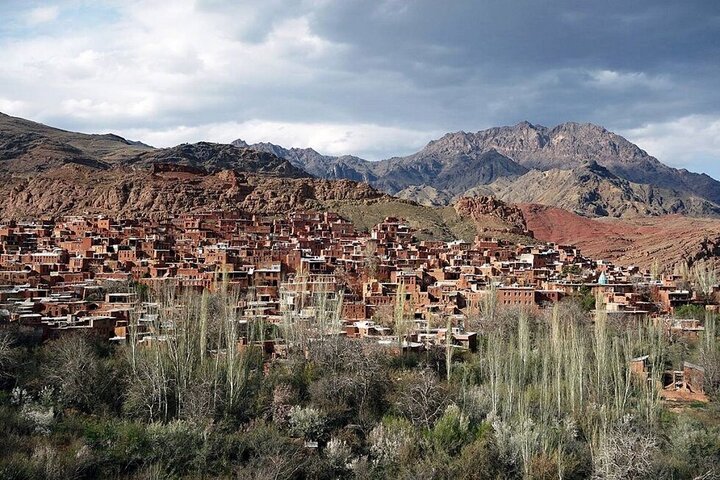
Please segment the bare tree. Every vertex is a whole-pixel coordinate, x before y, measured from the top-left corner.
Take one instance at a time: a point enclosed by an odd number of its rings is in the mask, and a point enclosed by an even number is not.
[[[396,408],[415,425],[430,429],[442,414],[447,404],[448,398],[444,389],[437,379],[435,374],[429,370],[424,370],[419,372],[412,372],[403,379],[398,397],[396,401]]]
[[[0,334],[0,379],[8,377],[15,362],[15,357],[12,345],[12,339],[8,335]]]
[[[653,463],[653,456],[659,449],[658,440],[654,435],[636,430],[626,422],[614,429],[609,431],[603,435],[599,448],[595,456],[593,479],[619,480],[647,478],[651,471]]]
[[[717,269],[713,263],[704,259],[694,263],[690,271],[691,282],[696,291],[701,294],[703,299],[708,300],[712,293],[713,289],[718,283]]]
[[[48,344],[45,351],[48,358],[41,369],[48,384],[56,388],[60,401],[64,406],[78,408],[85,410],[91,410],[96,406],[109,384],[110,379],[103,375],[100,364],[100,360],[86,337],[80,334],[70,334],[62,337]]]
[[[365,267],[368,279],[376,279],[377,273],[380,263],[380,259],[377,253],[377,244],[373,241],[371,242],[367,242],[364,249]]]
[[[708,393],[717,393],[720,389],[720,345],[717,341],[717,323],[716,318],[712,315],[706,315],[704,326],[705,329],[699,355],[699,359],[700,363],[704,369],[704,390]]]
[[[663,271],[660,265],[660,263],[657,257],[654,259],[650,269],[650,275],[652,280],[660,280],[661,275]]]

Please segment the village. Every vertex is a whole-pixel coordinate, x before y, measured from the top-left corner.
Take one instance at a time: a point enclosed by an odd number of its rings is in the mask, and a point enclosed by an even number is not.
[[[293,212],[277,217],[216,213],[188,214],[165,221],[116,219],[105,217],[66,217],[58,220],[0,225],[0,326],[19,329],[45,340],[73,332],[89,332],[116,343],[153,341],[159,334],[153,326],[159,305],[147,301],[147,291],[232,289],[240,293],[236,306],[239,323],[246,326],[258,321],[279,326],[309,324],[329,308],[338,334],[413,352],[444,345],[475,351],[479,335],[469,327],[488,304],[537,313],[569,297],[584,299],[608,317],[627,323],[649,318],[671,335],[697,339],[703,330],[700,320],[675,317],[677,310],[687,304],[718,311],[712,300],[720,289],[716,284],[705,294],[692,291],[679,274],[662,274],[586,258],[573,246],[540,243],[526,245],[477,236],[474,241],[420,241],[405,220],[389,217],[366,233],[357,231],[352,224],[334,213]],[[690,363],[682,372],[670,372],[671,384],[702,393],[702,370]],[[263,346],[270,359],[287,354],[287,346],[282,339],[266,339]],[[634,371],[647,372],[643,357],[632,365]],[[396,321],[398,308],[406,321],[401,332]],[[695,387],[689,387],[682,378],[694,378]],[[136,326],[130,340],[130,324]]]

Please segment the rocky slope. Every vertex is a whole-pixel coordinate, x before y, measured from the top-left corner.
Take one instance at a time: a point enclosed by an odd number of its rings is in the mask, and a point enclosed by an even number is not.
[[[372,169],[373,163],[354,156],[346,155],[337,157],[323,155],[310,148],[286,148],[266,142],[250,145],[242,140],[234,140],[231,145],[246,148],[251,148],[258,151],[270,153],[280,158],[286,159],[296,166],[316,177],[330,179],[346,179],[361,182],[371,183],[377,181],[377,176]]]
[[[533,233],[528,230],[524,215],[521,209],[513,205],[509,205],[493,197],[485,196],[476,196],[474,197],[462,197],[455,203],[454,207],[456,211],[460,216],[472,219],[478,227],[479,234],[491,234],[494,232],[504,232],[531,237]]]
[[[296,209],[323,208],[323,202],[377,199],[388,197],[366,184],[347,181],[332,181],[309,178],[287,178],[250,173],[244,174],[234,170],[207,172],[197,169],[168,167],[158,164],[151,169],[120,167],[100,170],[82,165],[69,164],[49,171],[40,176],[15,175],[0,185],[0,219],[26,219],[73,214],[105,214],[128,217],[146,216],[160,218],[164,216],[199,211],[223,210],[273,214]]]
[[[294,166],[287,160],[268,153],[248,148],[243,148],[232,145],[203,142],[193,144],[183,144],[175,147],[148,151],[131,158],[122,160],[119,165],[141,165],[150,166],[158,163],[180,165],[198,168],[210,172],[214,172],[231,169],[239,171],[293,178],[307,178],[311,176],[300,168]]]
[[[675,191],[646,184],[634,183],[619,177],[597,163],[591,162],[570,170],[554,169],[543,171],[533,170],[516,179],[501,179],[491,184],[469,190],[466,195],[482,194],[495,196],[509,203],[535,203],[554,206],[588,216],[632,218],[636,217],[691,212],[696,215],[707,216],[720,216],[720,206],[709,201],[692,195],[682,195]]]
[[[716,215],[720,207],[720,183],[708,176],[668,167],[629,141],[597,125],[574,123],[565,123],[552,128],[523,122],[513,126],[492,128],[474,133],[461,132],[449,133],[434,141],[413,155],[372,162],[353,157],[326,157],[310,149],[288,149],[265,143],[251,146],[264,151],[270,151],[314,175],[325,178],[346,178],[366,181],[389,193],[425,204],[448,205],[461,196],[476,193],[494,194],[511,201],[527,201],[565,207],[586,215],[632,216],[677,213],[696,215]],[[590,172],[593,181],[586,181],[588,166],[596,164],[604,168],[603,172]],[[540,181],[542,189],[534,185]]]
[[[617,176],[635,183],[648,184],[658,187],[673,189],[707,199],[715,203],[720,203],[720,183],[706,175],[693,173],[668,167],[626,139],[600,126],[587,123],[568,122],[551,128],[523,122],[511,127],[493,128],[473,134],[448,134],[452,137],[459,135],[475,149],[483,150],[493,148],[529,168],[541,170],[574,168],[582,165],[588,161],[595,161]],[[443,137],[444,141],[451,141]]]
[[[472,187],[488,184],[500,178],[515,178],[527,173],[528,169],[493,149],[487,151],[453,150],[442,148],[430,148],[433,143],[416,154],[405,157],[372,162],[351,156],[332,157],[322,155],[311,149],[288,149],[269,143],[250,144],[252,148],[278,155],[315,176],[332,179],[343,178],[370,183],[383,191],[422,202],[422,198],[412,198],[412,192],[425,187],[429,187],[442,192],[443,198],[439,198],[434,204],[449,204],[451,199],[459,196]],[[247,146],[243,140],[237,140],[232,145]]]

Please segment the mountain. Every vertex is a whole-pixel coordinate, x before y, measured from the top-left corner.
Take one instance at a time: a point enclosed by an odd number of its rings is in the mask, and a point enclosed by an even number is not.
[[[501,178],[491,184],[470,189],[464,195],[492,195],[509,203],[533,203],[550,205],[588,216],[605,217],[621,217],[625,218],[682,213],[691,213],[701,216],[720,216],[720,206],[707,200],[690,195],[684,195],[672,190],[645,184],[631,182],[614,174],[608,169],[594,162],[589,162],[568,170],[555,168],[543,171],[533,170],[516,179]]]
[[[253,149],[224,144],[202,142],[158,149],[111,134],[96,135],[70,132],[0,113],[0,172],[21,175],[48,171],[68,164],[81,165],[94,169],[101,170],[123,167],[148,168],[157,163],[169,163],[197,168],[210,172],[214,172],[229,169],[250,173],[259,173],[293,178],[310,177],[308,173],[290,163],[287,159]]]
[[[501,177],[518,177],[529,170],[493,149],[486,151],[462,151],[443,145],[432,142],[425,149],[407,157],[399,157],[373,162],[352,156],[335,157],[322,155],[312,149],[285,148],[269,143],[252,144],[248,147],[274,154],[287,159],[294,165],[318,177],[332,179],[342,178],[370,183],[375,187],[394,195],[408,188],[430,186],[446,195],[448,200],[460,195],[467,190],[478,185],[488,184]],[[233,145],[248,145],[243,140],[236,140]]]
[[[550,128],[521,121],[518,125],[492,128],[474,133],[460,132],[450,133],[430,142],[420,151],[411,155],[372,162],[349,156],[338,157],[324,156],[311,149],[287,149],[266,143],[251,145],[256,149],[272,152],[314,175],[323,178],[345,178],[364,181],[390,194],[429,205],[448,205],[464,195],[491,194],[510,201],[524,201],[559,206],[589,216],[617,216],[626,217],[678,213],[700,216],[720,214],[720,183],[709,176],[668,167],[626,139],[597,125],[569,122]]]
[[[24,219],[71,214],[98,213],[128,216],[151,216],[158,217],[195,211],[221,209],[265,213],[284,212],[294,208],[306,209],[321,206],[325,200],[363,200],[387,197],[368,185],[343,180],[335,182],[316,179],[284,158],[249,148],[204,142],[180,145],[170,148],[155,148],[111,134],[93,135],[65,131],[22,119],[0,114],[0,171],[5,175],[0,187],[0,220]]]
[[[239,139],[230,143],[235,146],[254,149],[260,151],[269,153],[288,160],[294,165],[316,177],[328,179],[346,179],[361,182],[374,183],[379,179],[373,171],[374,163],[354,156],[346,155],[338,157],[323,155],[310,148],[293,148],[289,149],[270,143],[263,142],[250,145]]]
[[[238,147],[233,145],[203,142],[192,144],[183,144],[175,147],[152,150],[122,161],[121,165],[137,165],[170,164],[192,167],[211,172],[226,170],[234,170],[253,173],[266,174],[290,178],[300,178],[312,176],[303,170],[291,164],[287,159],[278,157],[272,154],[249,148]]]
[[[0,170],[4,180],[0,185],[0,220],[19,220],[73,214],[107,214],[115,216],[164,218],[184,213],[218,210],[276,214],[296,209],[336,211],[364,230],[390,216],[404,216],[422,239],[472,239],[476,234],[527,241],[533,230],[538,239],[576,243],[589,254],[644,265],[656,257],[665,264],[720,255],[720,220],[683,217],[666,213],[689,213],[720,215],[717,204],[699,195],[633,181],[623,177],[636,160],[628,160],[619,174],[618,159],[632,156],[626,152],[614,157],[601,147],[579,146],[557,150],[558,161],[537,146],[544,141],[539,127],[521,126],[526,136],[511,142],[507,126],[487,147],[478,145],[478,134],[450,134],[431,143],[415,155],[373,163],[354,157],[327,157],[309,149],[285,149],[265,143],[261,146],[231,145],[202,142],[167,148],[155,148],[111,134],[93,135],[70,132],[0,114]],[[296,165],[301,163],[316,171],[327,166],[329,176],[355,175],[395,190],[406,199],[392,197],[363,182],[314,178]],[[429,207],[407,199],[414,197],[451,206]],[[695,175],[661,166],[656,168],[687,179]],[[618,145],[617,152],[636,151],[627,145]],[[579,160],[593,153],[599,161]],[[620,219],[591,219],[586,217],[624,217]],[[637,158],[652,163],[642,152]]]
[[[569,122],[550,128],[526,122],[522,122],[512,127],[493,128],[472,134],[461,134],[473,149],[485,150],[493,148],[528,168],[540,170],[573,168],[581,165],[588,161],[594,161],[605,167],[614,174],[631,182],[678,190],[709,200],[715,203],[720,203],[720,183],[708,176],[668,167],[623,137],[594,124]],[[439,141],[448,142],[455,134],[449,134]]]
[[[279,214],[294,210],[330,210],[339,212],[362,228],[368,229],[388,216],[400,214],[407,217],[421,238],[452,240],[458,238],[470,240],[480,231],[490,231],[499,237],[518,236],[507,232],[518,228],[504,222],[499,215],[503,210],[498,208],[484,216],[472,211],[460,213],[451,207],[425,207],[412,202],[390,197],[367,184],[348,180],[328,180],[315,178],[271,151],[249,148],[241,143],[232,145],[203,142],[179,145],[171,148],[155,148],[114,135],[91,135],[65,131],[22,119],[0,114],[0,171],[5,176],[0,185],[0,221],[25,220],[76,214],[104,214],[129,218],[146,217],[161,219],[185,213],[215,211]],[[313,153],[297,151],[296,155],[310,161]]]
[[[0,172],[27,172],[40,171],[70,163],[85,165],[97,168],[107,168],[114,162],[150,151],[151,147],[135,142],[131,142],[112,134],[92,135],[70,132],[0,113]]]
[[[379,188],[394,194],[410,186],[427,185],[451,195],[456,196],[475,186],[488,184],[500,178],[515,178],[527,173],[529,170],[493,149],[482,152],[473,151],[467,152],[435,149],[433,144],[429,146],[417,153],[407,157],[390,159],[380,164],[376,170],[380,179],[377,183]]]

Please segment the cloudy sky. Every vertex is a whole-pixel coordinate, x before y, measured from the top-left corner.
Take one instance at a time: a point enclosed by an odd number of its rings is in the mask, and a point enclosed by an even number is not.
[[[380,0],[264,0],[260,1],[184,0],[58,0],[54,1],[0,0],[0,111],[68,129],[89,132],[113,132],[158,146],[203,140],[227,142],[240,137],[249,142],[269,141],[287,146],[309,146],[328,154],[349,153],[372,159],[413,152],[446,131],[470,131],[527,120],[549,126],[566,121],[595,122],[624,135],[667,164],[720,176],[720,2],[713,0],[494,1]]]

